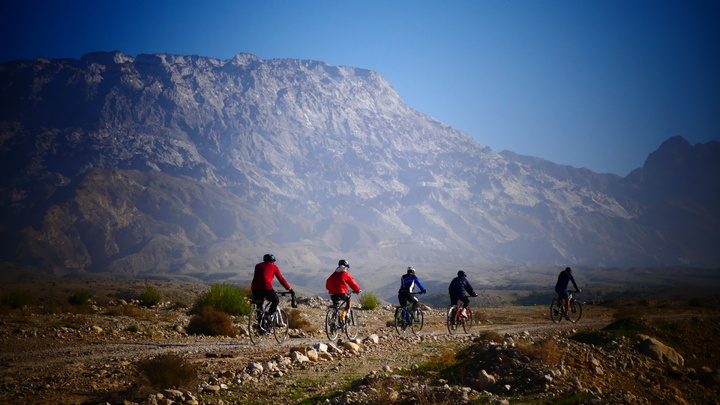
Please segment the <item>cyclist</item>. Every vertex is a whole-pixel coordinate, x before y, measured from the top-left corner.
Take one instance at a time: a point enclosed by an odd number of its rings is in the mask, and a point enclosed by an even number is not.
[[[570,319],[569,315],[570,305],[570,295],[568,289],[568,285],[571,281],[577,292],[581,292],[576,283],[572,274],[572,270],[570,267],[566,267],[559,275],[555,287],[555,291],[558,295],[558,297],[564,301],[565,311],[565,315],[566,319]]]
[[[405,307],[408,302],[410,302],[410,311],[414,310],[419,301],[417,297],[413,294],[417,288],[421,294],[426,293],[426,290],[420,281],[416,276],[416,272],[414,268],[410,266],[405,274],[401,276],[401,284],[398,293],[398,299],[401,307]]]
[[[466,317],[466,312],[465,308],[469,307],[469,299],[467,293],[472,297],[477,297],[477,296],[468,280],[465,271],[460,270],[455,278],[451,282],[449,286],[449,292],[451,305],[457,305],[458,300],[465,304],[462,308],[462,315]]]
[[[292,293],[294,291],[282,275],[276,263],[276,257],[272,254],[265,254],[263,257],[263,262],[256,264],[254,272],[254,276],[251,284],[251,288],[253,296],[253,301],[259,302],[260,307],[266,298],[271,304],[268,312],[268,316],[272,316],[276,311],[278,307],[279,301],[277,294],[273,288],[273,278],[277,278],[280,283],[284,288]]]
[[[334,305],[337,305],[339,301],[346,299],[346,304],[345,311],[341,312],[341,320],[344,321],[344,316],[351,306],[351,297],[348,291],[350,287],[354,293],[361,293],[361,288],[360,287],[349,272],[350,264],[344,259],[338,261],[338,266],[333,273],[326,281],[326,288]]]

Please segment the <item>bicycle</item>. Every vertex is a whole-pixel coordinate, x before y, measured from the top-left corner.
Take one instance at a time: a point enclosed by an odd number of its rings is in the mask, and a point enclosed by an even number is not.
[[[457,330],[459,326],[462,326],[464,332],[468,334],[473,324],[473,317],[471,308],[466,306],[461,301],[460,305],[450,305],[448,310],[446,322],[449,334],[454,334]],[[465,313],[462,312],[464,308]]]
[[[412,331],[417,336],[424,326],[424,313],[419,307],[419,303],[415,305],[414,311],[409,308],[414,304],[412,302],[408,302],[405,306],[397,306],[394,317],[396,330],[399,335],[404,335],[405,332],[409,327]],[[422,294],[420,293],[410,293],[413,294]]]
[[[263,301],[253,301],[255,307],[248,320],[248,333],[253,344],[258,344],[265,340],[269,335],[273,335],[277,343],[282,343],[289,337],[289,325],[288,316],[285,310],[278,307],[275,313],[269,316],[268,311],[271,304],[268,300],[263,306]],[[294,292],[276,292],[280,296],[291,296],[292,306],[296,308],[296,300]]]
[[[564,304],[564,300],[558,297],[553,297],[550,306],[550,315],[553,323],[559,323],[564,318],[573,323],[575,323],[579,321],[582,315],[582,304],[574,299],[572,293],[577,293],[580,291],[576,290],[570,292],[569,299],[570,297],[569,313],[567,312]]]
[[[344,332],[346,336],[349,340],[356,338],[359,330],[359,322],[355,313],[351,307],[349,310],[345,311],[345,306],[349,298],[349,295],[347,298],[339,300],[328,307],[325,322],[325,328],[327,336],[330,341],[333,341],[337,338],[340,331]],[[342,315],[343,311],[345,313],[344,318]],[[353,292],[354,294],[358,294],[357,292]]]

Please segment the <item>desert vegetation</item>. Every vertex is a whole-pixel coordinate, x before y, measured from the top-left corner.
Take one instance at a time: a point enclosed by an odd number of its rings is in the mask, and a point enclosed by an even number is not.
[[[4,310],[0,314],[0,341],[5,349],[0,356],[5,367],[0,376],[0,403],[161,403],[161,397],[175,402],[206,404],[234,403],[315,404],[389,403],[417,403],[466,404],[482,402],[555,404],[560,403],[711,403],[717,399],[720,342],[720,303],[716,300],[626,298],[588,303],[584,319],[578,324],[551,324],[546,305],[475,308],[481,322],[469,334],[447,335],[444,323],[445,307],[426,306],[426,325],[420,337],[398,337],[390,324],[394,307],[380,304],[373,309],[363,309],[360,300],[356,303],[362,327],[358,340],[328,343],[323,330],[324,314],[330,301],[322,298],[299,297],[297,309],[282,302],[289,314],[290,338],[285,344],[252,345],[244,332],[247,320],[236,300],[249,301],[244,287],[224,284],[77,282],[52,285],[10,285],[1,290]],[[643,344],[655,341],[674,351],[683,363],[670,363],[640,351]],[[150,307],[139,296],[151,286],[163,299]],[[207,303],[224,305],[236,314],[221,311]],[[81,291],[92,291],[86,302]],[[25,291],[19,298],[13,291]],[[83,298],[70,303],[69,297]],[[192,302],[191,307],[177,302]]]

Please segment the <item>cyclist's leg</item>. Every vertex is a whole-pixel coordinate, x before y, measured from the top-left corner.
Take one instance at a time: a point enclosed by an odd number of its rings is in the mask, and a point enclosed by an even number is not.
[[[569,311],[569,299],[570,295],[568,290],[566,289],[568,288],[556,288],[556,294],[557,292],[559,298],[562,302],[563,307],[566,313]]]
[[[268,310],[268,315],[270,316],[274,314],[277,310],[279,302],[279,298],[275,290],[271,289],[269,290],[263,290],[264,292],[264,298],[268,300],[271,304]]]
[[[351,307],[352,303],[352,298],[350,293],[346,293],[348,294],[345,294],[346,300],[345,311],[349,311]]]
[[[410,295],[409,299],[410,303],[410,308],[411,314],[417,306],[418,302],[419,302],[418,298],[414,295]]]
[[[408,298],[407,294],[401,293],[398,294],[398,298],[399,306],[401,307],[405,307],[407,304]]]
[[[466,313],[467,312],[463,310],[469,306],[470,299],[466,296],[464,296],[459,298],[462,303],[462,305],[459,309],[459,310],[464,316]]]
[[[265,290],[253,289],[255,290],[252,290],[253,299],[253,303],[257,306],[256,307],[259,311],[257,312],[258,318],[257,320],[259,324],[261,321],[262,307],[264,303],[265,295]]]

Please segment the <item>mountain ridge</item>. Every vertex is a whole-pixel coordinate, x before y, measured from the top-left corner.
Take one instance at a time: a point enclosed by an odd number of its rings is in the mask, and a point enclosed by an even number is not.
[[[275,251],[296,266],[325,266],[342,255],[373,263],[375,267],[413,263],[467,262],[472,263],[570,263],[594,265],[668,265],[719,266],[720,258],[712,247],[718,240],[717,186],[709,175],[717,173],[718,142],[690,146],[684,138],[673,137],[647,158],[645,166],[624,177],[573,168],[505,151],[497,153],[463,133],[405,105],[390,84],[374,71],[305,60],[283,59],[263,60],[247,53],[224,61],[205,57],[162,54],[128,56],[116,51],[86,54],[80,59],[17,61],[0,64],[0,168],[3,174],[0,260],[20,263],[58,274],[122,268],[135,273],[157,272],[210,274],[231,272],[255,262],[265,251]],[[133,209],[115,212],[113,221],[99,214],[98,199],[105,194]],[[138,204],[150,202],[150,193],[177,217],[140,214]],[[90,235],[102,235],[110,248],[91,248]],[[668,220],[666,213],[685,215],[693,226]],[[92,198],[79,200],[77,183],[83,184]],[[205,194],[222,195],[227,204],[205,200]],[[76,235],[60,246],[51,235]],[[115,180],[127,186],[108,192]],[[169,240],[158,240],[158,229],[173,229],[162,234]],[[143,176],[151,186],[131,182]],[[697,235],[691,236],[694,224],[702,224]],[[224,223],[236,231],[222,231]],[[78,217],[88,218],[82,227]]]

